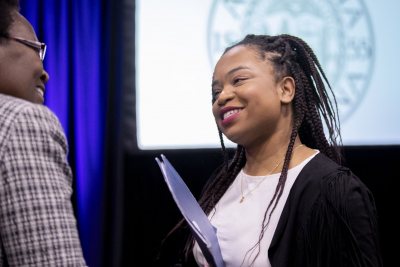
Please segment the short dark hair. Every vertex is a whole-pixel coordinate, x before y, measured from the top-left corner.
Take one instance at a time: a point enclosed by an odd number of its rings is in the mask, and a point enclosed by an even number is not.
[[[0,0],[0,38],[7,37],[9,33],[9,29],[13,21],[12,15],[12,11],[15,10],[19,11],[19,0]]]

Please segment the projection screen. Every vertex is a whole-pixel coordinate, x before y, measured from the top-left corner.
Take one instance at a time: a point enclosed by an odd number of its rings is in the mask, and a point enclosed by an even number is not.
[[[139,149],[161,149],[212,148],[220,146],[217,129],[211,111],[211,78],[214,65],[225,47],[242,38],[248,33],[272,35],[286,33],[299,36],[309,43],[316,53],[337,97],[344,145],[377,145],[400,144],[400,86],[397,80],[399,69],[398,65],[400,58],[400,32],[396,28],[400,23],[400,17],[397,13],[400,9],[400,1],[392,0],[377,1],[373,0],[262,0],[254,1],[227,0],[223,1],[199,0],[186,1],[182,0],[145,0],[136,2],[136,42],[135,46],[136,68],[136,101],[137,141]]]

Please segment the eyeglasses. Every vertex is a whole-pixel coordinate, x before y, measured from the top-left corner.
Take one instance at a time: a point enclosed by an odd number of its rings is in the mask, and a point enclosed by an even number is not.
[[[39,52],[39,56],[42,61],[44,60],[46,52],[46,48],[47,48],[46,44],[41,42],[29,40],[23,39],[25,38],[15,37],[9,37],[9,39],[11,39],[21,43],[30,47],[38,51]]]

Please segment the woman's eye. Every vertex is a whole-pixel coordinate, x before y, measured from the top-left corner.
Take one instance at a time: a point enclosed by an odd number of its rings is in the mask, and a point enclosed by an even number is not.
[[[243,77],[239,77],[234,79],[233,80],[233,84],[237,84],[245,80],[245,78]]]
[[[212,90],[212,101],[215,102],[219,95],[221,91],[219,90]]]

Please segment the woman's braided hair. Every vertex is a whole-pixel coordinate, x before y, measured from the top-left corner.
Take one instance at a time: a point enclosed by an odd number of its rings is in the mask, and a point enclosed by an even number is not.
[[[298,37],[284,34],[279,36],[256,35],[248,35],[241,41],[227,48],[224,53],[237,46],[247,46],[256,50],[262,60],[269,60],[273,65],[275,72],[275,78],[279,80],[287,75],[293,77],[296,86],[293,102],[293,126],[279,181],[273,197],[267,207],[262,224],[262,230],[257,243],[253,248],[258,247],[257,256],[259,252],[259,245],[270,218],[283,192],[287,176],[290,161],[296,136],[299,135],[301,141],[307,146],[318,150],[336,162],[341,163],[340,149],[341,144],[340,127],[336,101],[333,92],[324,72],[316,56],[308,44]],[[205,213],[209,214],[234,180],[246,162],[245,150],[242,146],[238,145],[231,160],[228,160],[228,152],[224,144],[221,131],[219,131],[224,161],[221,167],[205,186],[199,202]],[[193,237],[188,240],[185,250],[187,254],[191,249],[193,244]],[[324,131],[327,131],[327,136]]]

